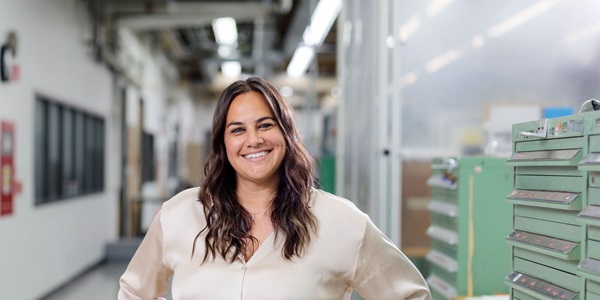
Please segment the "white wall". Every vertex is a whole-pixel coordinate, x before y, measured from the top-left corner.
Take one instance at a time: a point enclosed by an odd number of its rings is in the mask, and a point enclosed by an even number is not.
[[[0,85],[0,119],[14,121],[16,129],[16,179],[22,182],[23,192],[15,197],[14,215],[0,217],[0,291],[2,299],[37,299],[103,258],[106,243],[117,239],[118,155],[106,155],[105,192],[39,206],[34,205],[34,128],[35,94],[39,93],[104,117],[107,125],[106,154],[119,153],[115,132],[119,119],[113,119],[112,104],[112,79],[107,69],[92,60],[84,43],[84,37],[88,36],[85,10],[81,0],[56,0],[50,1],[28,0],[0,0],[0,41],[4,40],[9,30],[16,30],[19,40],[19,49],[17,60],[21,67],[21,78],[18,82]]]

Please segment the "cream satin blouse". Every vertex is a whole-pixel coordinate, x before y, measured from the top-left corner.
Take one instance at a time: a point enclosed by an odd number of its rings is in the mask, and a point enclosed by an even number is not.
[[[168,287],[168,276],[173,275],[171,289],[174,300],[204,299],[209,300],[232,299],[255,300],[284,299],[304,299],[308,300],[327,299],[349,299],[353,288],[365,299],[431,299],[426,282],[412,263],[375,226],[366,215],[359,210],[349,201],[317,189],[312,190],[311,209],[319,223],[318,234],[312,237],[309,246],[302,257],[287,261],[282,257],[283,235],[276,237],[273,232],[257,250],[248,262],[244,261],[243,255],[232,263],[225,262],[219,255],[215,260],[200,264],[204,254],[204,234],[197,239],[194,257],[191,257],[192,244],[197,233],[203,229],[206,223],[201,203],[197,201],[198,187],[182,192],[163,204],[162,208],[153,221],[144,239],[121,278],[118,299],[155,299],[164,294]]]

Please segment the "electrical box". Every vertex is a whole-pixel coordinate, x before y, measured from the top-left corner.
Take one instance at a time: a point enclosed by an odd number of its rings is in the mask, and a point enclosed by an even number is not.
[[[426,257],[430,264],[430,274],[427,279],[434,300],[451,299],[458,295],[472,296],[508,293],[508,287],[503,284],[503,279],[510,270],[510,248],[504,243],[504,238],[511,227],[510,217],[511,213],[510,206],[505,204],[505,197],[511,190],[513,177],[512,168],[508,167],[505,158],[493,157],[464,157],[460,158],[435,158],[432,162],[432,175],[428,180],[428,184],[431,189],[431,199],[428,209],[431,214],[431,224],[427,230],[427,234],[431,239],[431,248]]]

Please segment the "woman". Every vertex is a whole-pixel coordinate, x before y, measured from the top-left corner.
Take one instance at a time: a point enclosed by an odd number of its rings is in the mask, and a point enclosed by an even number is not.
[[[232,83],[221,95],[213,119],[212,150],[204,170],[205,178],[200,188],[183,191],[164,204],[151,225],[146,236],[120,280],[119,299],[156,299],[168,289],[168,276],[173,275],[171,288],[174,299],[349,299],[353,288],[366,299],[431,299],[426,283],[414,266],[374,225],[365,214],[359,211],[350,201],[313,188],[313,161],[302,143],[293,118],[292,110],[270,84],[258,77]]]

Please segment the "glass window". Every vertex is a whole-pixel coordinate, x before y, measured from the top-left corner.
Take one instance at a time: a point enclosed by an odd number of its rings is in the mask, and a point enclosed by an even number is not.
[[[75,196],[102,191],[104,187],[104,172],[105,138],[104,119],[98,117],[77,109],[50,100],[42,96],[38,96],[36,101],[35,164],[36,173],[35,177],[36,205],[69,198]]]

